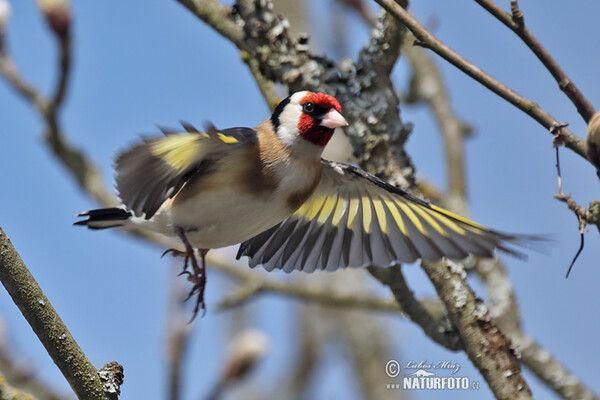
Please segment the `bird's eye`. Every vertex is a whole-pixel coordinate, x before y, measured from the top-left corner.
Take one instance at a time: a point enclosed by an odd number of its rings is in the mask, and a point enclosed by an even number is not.
[[[304,103],[302,107],[304,113],[310,113],[314,111],[315,109],[315,107],[313,103],[309,102],[305,103]]]

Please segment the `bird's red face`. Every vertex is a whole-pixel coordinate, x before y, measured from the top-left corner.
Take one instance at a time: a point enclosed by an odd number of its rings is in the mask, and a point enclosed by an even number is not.
[[[348,125],[346,121],[341,114],[341,107],[338,101],[334,97],[324,93],[318,92],[307,92],[300,101],[300,105],[302,108],[302,113],[298,122],[298,131],[300,136],[304,139],[318,146],[325,146],[331,138],[336,127],[344,126]]]
[[[324,147],[332,137],[335,128],[348,125],[346,121],[341,114],[341,107],[338,101],[332,96],[318,92],[301,91],[293,94],[282,100],[274,110],[270,120],[275,131],[282,144],[289,149],[300,154],[311,154],[319,157]]]

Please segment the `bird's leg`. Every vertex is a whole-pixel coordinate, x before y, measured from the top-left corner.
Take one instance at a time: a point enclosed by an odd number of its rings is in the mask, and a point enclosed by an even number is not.
[[[206,283],[206,276],[205,257],[208,250],[206,249],[199,249],[201,257],[201,268],[199,265],[193,248],[182,230],[179,230],[178,235],[184,245],[186,250],[185,252],[170,249],[162,254],[171,253],[175,256],[185,256],[185,263],[184,268],[181,274],[188,274],[188,280],[194,284],[188,295],[184,301],[189,300],[197,292],[197,297],[192,318],[191,318],[190,322],[194,320],[199,310],[202,309],[203,316],[205,312],[204,292]],[[192,272],[187,271],[188,261],[191,261],[192,268]]]
[[[198,291],[198,295],[193,315],[192,320],[194,319],[200,307],[202,308],[202,315],[203,317],[206,311],[204,300],[204,295],[206,283],[206,266],[205,257],[209,250],[207,249],[198,249],[201,257],[201,266],[199,272],[199,276],[197,273],[195,276],[198,280],[195,284],[195,288],[197,287]],[[195,289],[193,287],[192,291]]]

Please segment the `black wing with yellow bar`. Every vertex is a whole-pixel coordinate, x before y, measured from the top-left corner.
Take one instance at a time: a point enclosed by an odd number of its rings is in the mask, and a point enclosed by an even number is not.
[[[520,254],[504,246],[503,242],[520,241],[520,237],[496,232],[415,197],[355,167],[323,160],[322,165],[323,172],[321,181],[313,194],[293,215],[274,227],[245,242],[240,247],[237,257],[250,256],[250,267],[261,265],[267,270],[282,269],[287,272],[298,270],[309,272],[319,269],[329,271],[348,267],[385,266],[422,259],[434,261],[442,258],[463,259],[470,254],[485,257],[492,256],[495,248],[518,255]]]
[[[175,195],[185,183],[192,179],[210,171],[212,161],[217,159],[225,153],[245,144],[257,144],[256,132],[249,128],[232,128],[220,131],[211,127],[207,132],[200,132],[188,124],[184,124],[185,133],[163,130],[164,137],[145,139],[141,143],[118,155],[115,162],[116,178],[116,187],[122,203],[137,216],[143,216],[147,219],[151,218],[165,201]]]

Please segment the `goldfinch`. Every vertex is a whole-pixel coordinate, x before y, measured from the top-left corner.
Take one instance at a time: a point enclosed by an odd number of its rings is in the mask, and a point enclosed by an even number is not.
[[[496,248],[513,253],[504,243],[521,239],[516,236],[499,233],[426,202],[356,167],[320,159],[323,150],[337,127],[347,126],[338,100],[324,93],[304,91],[292,94],[280,103],[269,118],[254,128],[240,127],[218,130],[213,127],[202,133],[186,123],[184,133],[164,131],[165,137],[147,139],[116,156],[116,187],[123,206],[87,211],[77,215],[88,218],[74,223],[94,230],[126,225],[135,226],[179,238],[185,247],[185,251],[170,249],[166,251],[186,258],[184,273],[190,260],[194,271],[186,273],[194,284],[189,296],[198,293],[195,314],[204,304],[203,296],[206,279],[204,256],[208,250],[241,243],[237,257],[248,256],[250,267],[263,266],[266,270],[281,269],[286,272],[323,270],[330,271],[345,267],[385,266],[422,259],[434,261],[443,258],[462,259],[471,254],[488,258]],[[199,266],[193,249],[198,249],[202,262]]]

